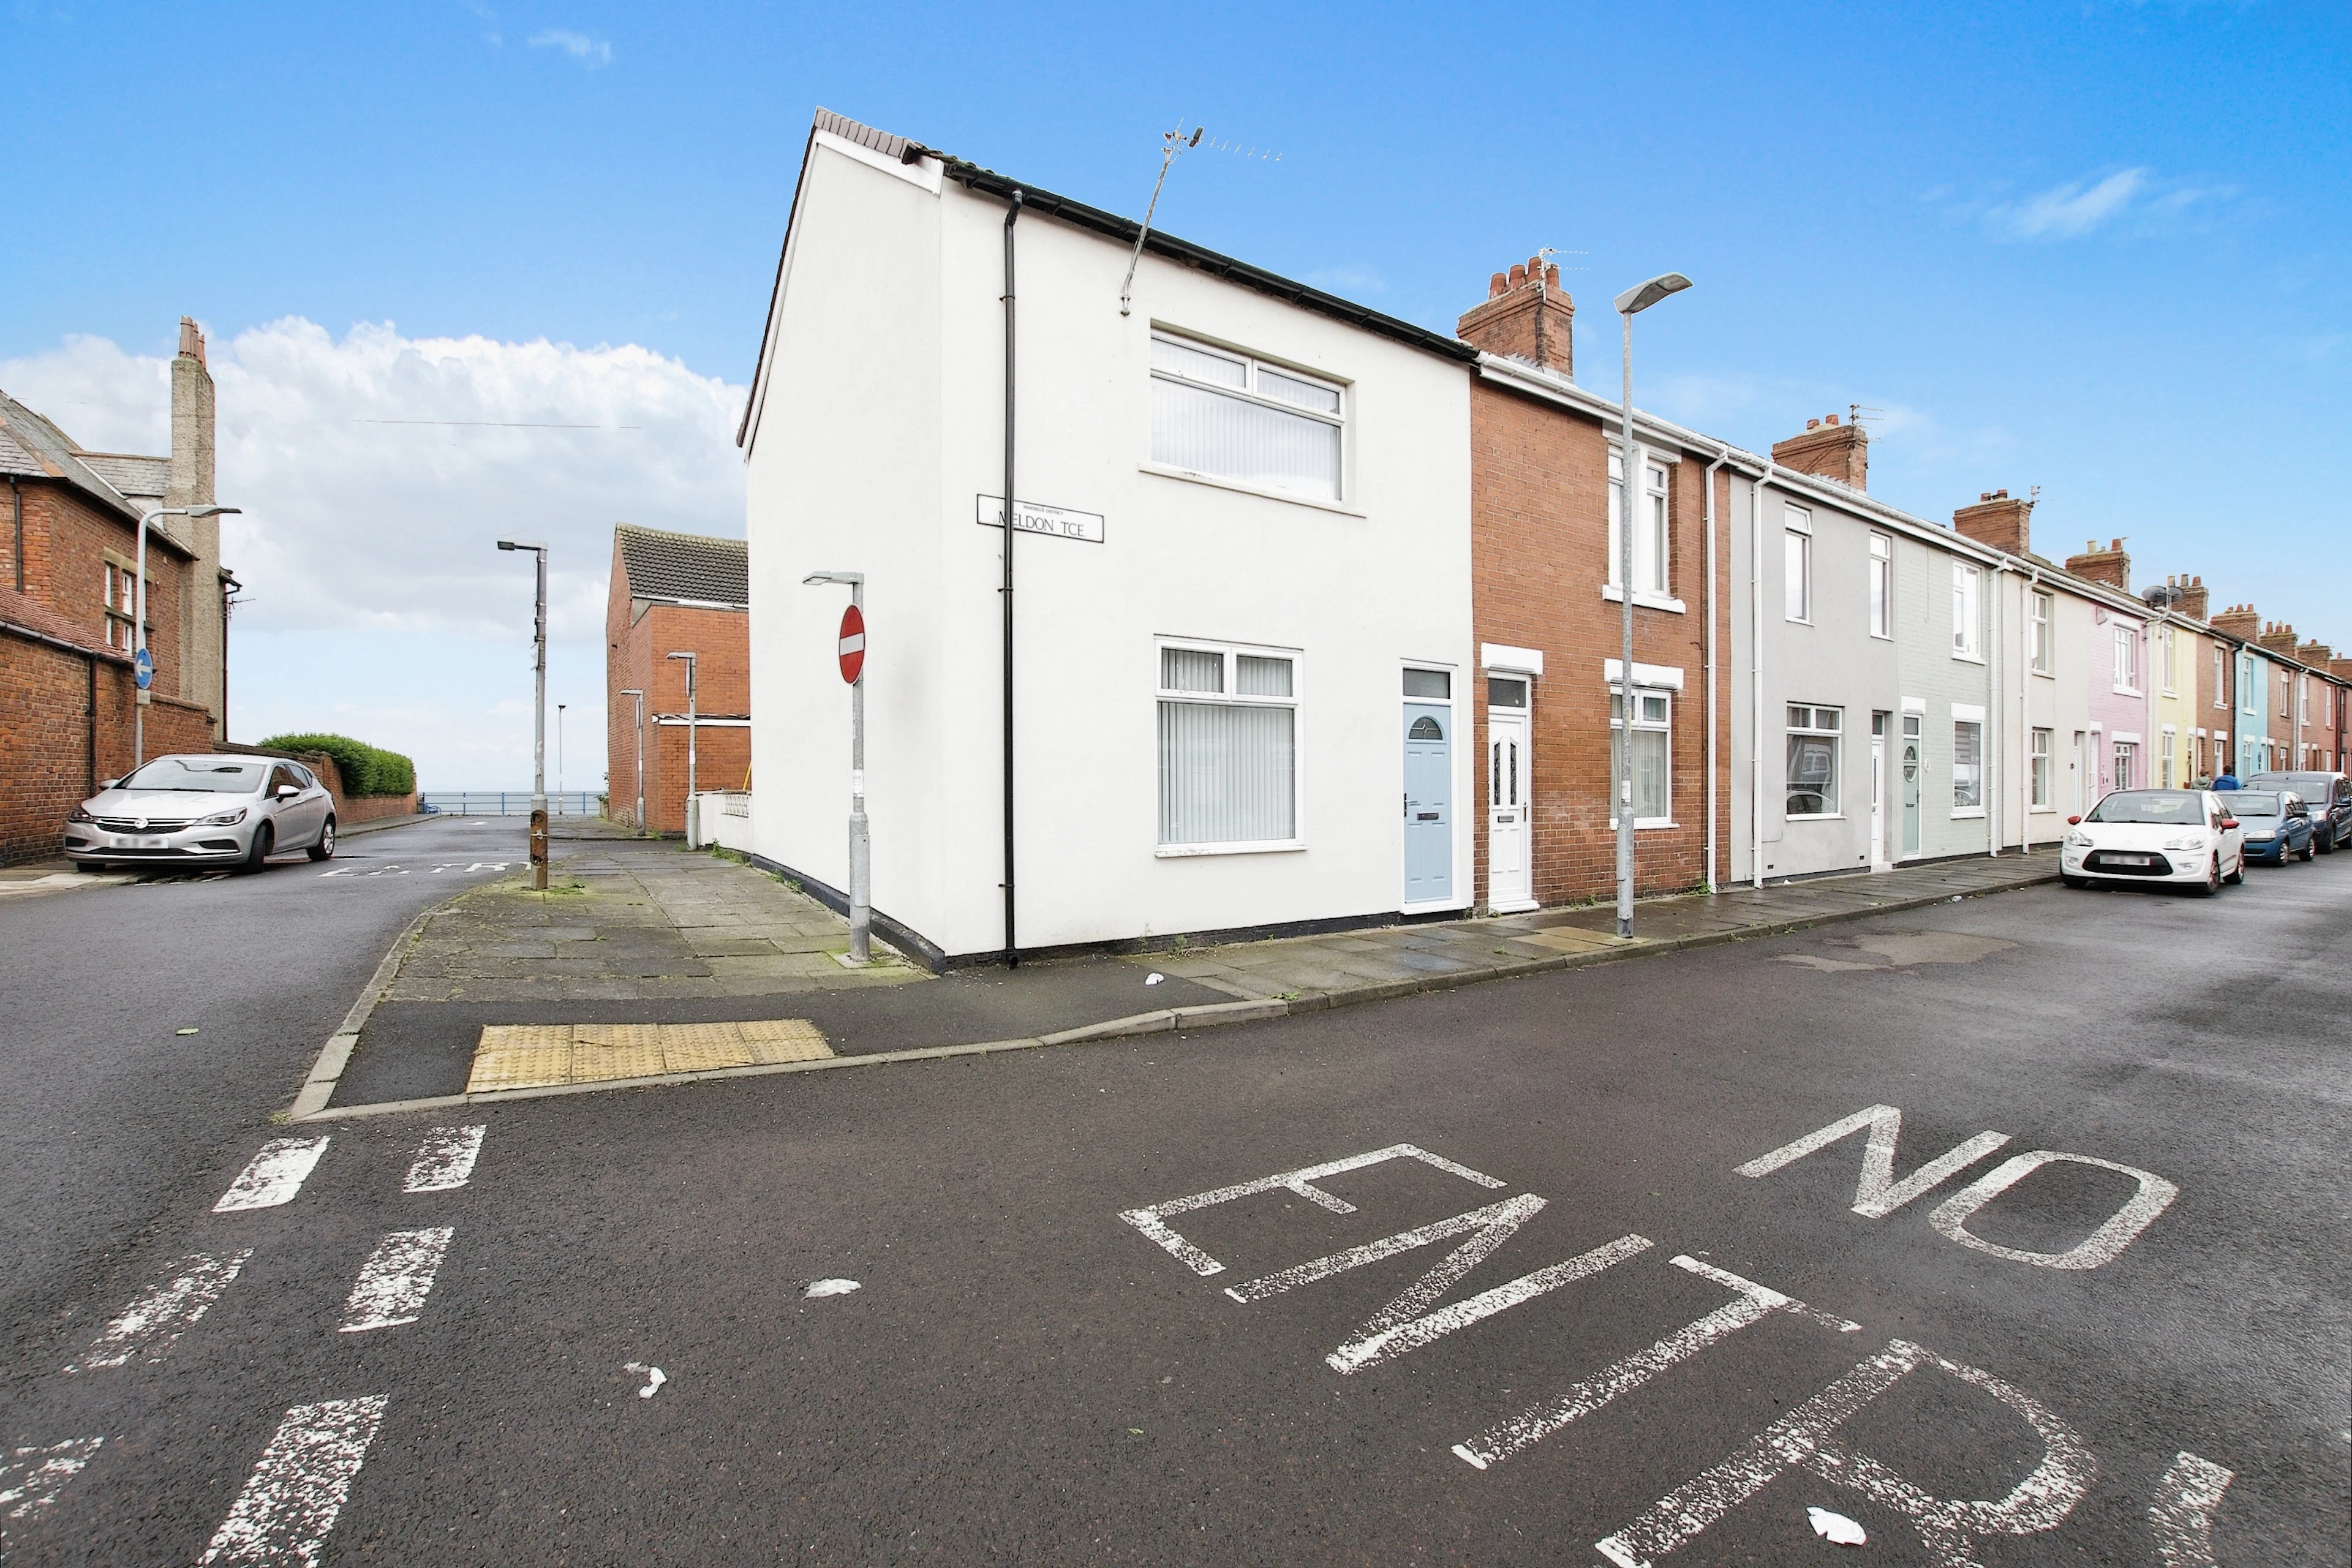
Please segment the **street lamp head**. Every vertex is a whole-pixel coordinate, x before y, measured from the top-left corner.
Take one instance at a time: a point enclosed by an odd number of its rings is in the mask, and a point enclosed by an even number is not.
[[[864,574],[856,572],[830,572],[822,571],[810,574],[803,579],[803,585],[823,585],[826,584],[860,585],[865,580]]]
[[[205,505],[190,509],[186,515],[197,519],[226,515],[242,515],[242,509],[217,505]]]
[[[499,540],[496,547],[502,552],[528,551],[544,553],[549,546],[542,542],[519,542],[509,540]]]
[[[1692,280],[1678,273],[1670,272],[1652,279],[1618,295],[1612,303],[1619,313],[1629,316],[1644,310],[1671,295],[1692,287]]]
[[[670,651],[665,657],[669,659],[683,659],[692,663],[696,658],[697,653],[689,651]]]
[[[645,691],[641,689],[620,689],[616,694],[641,697],[645,695]]]
[[[502,552],[511,552],[517,549],[516,543],[509,540],[499,540],[496,547]]]

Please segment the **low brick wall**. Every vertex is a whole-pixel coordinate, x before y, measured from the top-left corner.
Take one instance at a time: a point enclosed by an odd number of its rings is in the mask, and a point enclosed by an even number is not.
[[[414,793],[400,796],[348,797],[335,791],[335,807],[338,822],[345,826],[383,818],[415,815],[419,809],[417,794]]]

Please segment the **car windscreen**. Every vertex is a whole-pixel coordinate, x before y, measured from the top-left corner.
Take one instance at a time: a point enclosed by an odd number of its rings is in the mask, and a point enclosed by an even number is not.
[[[2231,795],[2229,807],[2232,816],[2239,818],[2261,817],[2267,818],[2280,816],[2282,796],[2275,793],[2241,791]]]
[[[152,761],[121,781],[120,789],[226,794],[251,794],[259,790],[268,763],[209,758],[166,757]]]
[[[2307,800],[2327,800],[2333,794],[2333,775],[2315,773],[2273,773],[2259,775],[2245,782],[2248,786],[2273,790],[2284,790],[2298,794]]]
[[[2136,791],[2114,793],[2104,799],[2089,813],[2086,820],[2102,823],[2203,826],[2205,820],[2202,796],[2198,793],[2180,791]]]

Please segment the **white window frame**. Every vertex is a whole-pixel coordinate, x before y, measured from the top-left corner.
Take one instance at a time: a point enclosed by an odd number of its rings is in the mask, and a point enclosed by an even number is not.
[[[1951,705],[1954,747],[1951,773],[1953,818],[1980,818],[1987,815],[1989,761],[1987,751],[1988,711],[1983,706],[1955,703]],[[1959,731],[1964,726],[1975,730],[1976,752],[1975,804],[1963,805],[1959,799]]]
[[[1982,630],[1983,620],[1982,570],[1969,562],[1953,561],[1953,658],[1983,664]]]
[[[1891,536],[1874,531],[1870,535],[1870,633],[1874,637],[1891,640],[1893,637],[1893,573]]]
[[[2133,773],[2137,772],[2138,742],[2116,740],[2111,742],[2109,754],[2111,788],[2120,790],[2140,787],[2130,783]],[[2122,782],[2114,782],[2119,765],[2122,775]]]
[[[1332,494],[1265,483],[1261,480],[1165,462],[1155,455],[1148,427],[1145,470],[1328,508],[1342,509],[1350,499],[1349,389],[1347,384],[1326,375],[1217,342],[1154,325],[1150,339],[1244,365],[1244,386],[1236,387],[1184,374],[1181,370],[1147,362],[1150,378],[1203,391],[1245,404],[1328,425],[1339,432]],[[1334,393],[1338,412],[1328,414],[1257,392],[1262,371]]]
[[[2054,595],[2047,591],[2034,590],[2029,596],[2029,624],[2031,642],[2030,668],[2036,674],[2052,677],[2054,623]]]
[[[2054,732],[2052,729],[2037,727],[2031,730],[2029,756],[2030,774],[2030,808],[2036,811],[2055,812],[2051,795],[2051,772]]]
[[[2116,693],[2136,696],[2142,695],[2139,680],[2138,659],[2139,627],[2117,621],[2112,627],[2113,668],[2113,689]]]
[[[1784,620],[1811,626],[1814,618],[1813,544],[1812,515],[1808,509],[1783,505]]]
[[[2160,647],[2159,689],[2164,696],[2177,696],[2176,655],[2176,639],[2174,628],[2168,624],[2158,626],[2155,640]]]
[[[2290,713],[2290,694],[2292,684],[2292,676],[2287,670],[2280,669],[2281,681],[2277,701],[2276,717],[2286,718]]]
[[[1784,704],[1782,800],[1784,821],[1821,821],[1843,819],[1843,707],[1837,705],[1805,703]],[[1787,773],[1786,737],[1799,735],[1828,738],[1832,742],[1831,793],[1835,795],[1838,810],[1819,813],[1790,813],[1786,810],[1787,795],[1791,793]],[[1818,715],[1826,711],[1839,716],[1835,727],[1824,728],[1818,724]],[[1794,714],[1801,710],[1810,715],[1807,724],[1797,724]]]
[[[2212,707],[2225,710],[2229,708],[2229,668],[2226,651],[2217,644],[2212,649],[2213,660],[2214,686]]]
[[[1155,637],[1151,651],[1155,689],[1153,704],[1155,777],[1153,824],[1157,839],[1159,815],[1157,772],[1159,764],[1158,709],[1166,702],[1286,708],[1292,711],[1292,838],[1155,845],[1155,858],[1297,851],[1307,847],[1305,810],[1307,762],[1303,652],[1297,648],[1169,637]],[[1175,690],[1165,687],[1163,650],[1169,649],[1219,654],[1223,659],[1222,691],[1213,693]],[[1237,693],[1237,659],[1244,656],[1285,659],[1291,667],[1291,694],[1287,697],[1244,696]]]
[[[1643,500],[1647,513],[1634,538],[1635,605],[1683,613],[1687,606],[1672,593],[1673,552],[1670,463],[1637,445],[1645,476]],[[1602,595],[1607,601],[1622,602],[1622,587],[1619,578],[1622,546],[1623,454],[1622,446],[1612,445],[1608,458],[1606,544]]]
[[[1634,816],[1635,831],[1675,826],[1673,807],[1674,797],[1673,778],[1674,748],[1672,727],[1674,688],[1659,686],[1646,687],[1636,683],[1631,693],[1635,714],[1633,725],[1635,731],[1663,732],[1666,739],[1665,786],[1666,790],[1666,810],[1664,816]],[[1616,754],[1623,722],[1619,708],[1622,689],[1612,681],[1608,688],[1611,716],[1612,767],[1609,793],[1609,826],[1613,830],[1618,822],[1617,801],[1619,780]],[[1645,716],[1647,702],[1654,699],[1664,704],[1664,717],[1654,721]],[[1638,682],[1641,668],[1637,663],[1636,677]]]

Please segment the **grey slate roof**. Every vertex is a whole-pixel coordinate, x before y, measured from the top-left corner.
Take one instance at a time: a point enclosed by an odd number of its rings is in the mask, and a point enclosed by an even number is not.
[[[82,462],[125,497],[160,500],[167,494],[171,461],[169,458],[126,454],[84,452],[79,454]]]
[[[117,476],[144,486],[151,466],[157,474],[168,472],[169,458],[87,452],[49,420],[0,390],[0,474],[58,480],[69,484],[100,505],[135,525],[145,509],[116,486],[100,466],[112,464]],[[174,520],[165,520],[150,531],[150,538],[173,552],[190,556],[194,552],[168,528]],[[153,490],[140,489],[140,495],[159,498],[164,493],[159,483]]]
[[[697,603],[748,609],[748,550],[746,541],[660,531],[629,524],[615,525],[615,539],[631,598]]]

